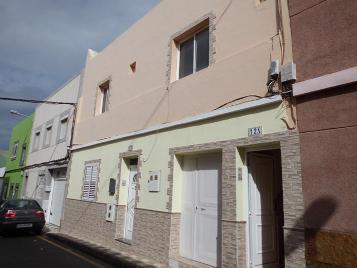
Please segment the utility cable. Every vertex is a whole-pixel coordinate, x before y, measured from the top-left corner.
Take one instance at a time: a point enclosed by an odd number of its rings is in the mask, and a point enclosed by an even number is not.
[[[76,103],[66,102],[51,101],[41,100],[28,99],[14,98],[4,97],[0,97],[0,100],[11,101],[23,102],[32,103],[42,103],[46,104],[63,105],[69,105],[76,106]]]

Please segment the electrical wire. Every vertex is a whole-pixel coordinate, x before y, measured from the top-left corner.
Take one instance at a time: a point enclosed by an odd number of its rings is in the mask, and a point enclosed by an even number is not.
[[[4,97],[0,97],[0,100],[9,101],[25,102],[30,103],[40,103],[56,105],[71,105],[74,107],[72,117],[72,124],[71,131],[70,144],[65,157],[58,159],[39,163],[22,167],[10,170],[7,170],[6,173],[21,171],[38,167],[46,166],[59,165],[67,164],[71,158],[70,149],[73,145],[75,121],[76,121],[77,108],[77,104],[75,103],[68,102],[50,101],[42,100],[28,99],[14,98]]]
[[[0,100],[11,101],[23,102],[32,103],[43,103],[47,104],[62,105],[69,105],[76,106],[76,103],[67,102],[63,102],[47,101],[42,100],[28,99],[14,98],[4,97],[0,97]]]
[[[254,97],[258,99],[266,98],[267,96],[266,97],[262,96],[255,95],[251,94],[253,95],[248,95],[240,97],[225,103],[221,105],[214,109],[215,110],[219,109],[227,105],[236,101],[244,99],[250,97]]]

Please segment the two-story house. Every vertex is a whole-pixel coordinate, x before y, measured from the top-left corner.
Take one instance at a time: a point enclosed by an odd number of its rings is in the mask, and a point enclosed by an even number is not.
[[[23,188],[23,181],[26,174],[22,169],[26,164],[31,133],[33,121],[33,114],[24,119],[19,122],[12,130],[12,134],[10,139],[9,146],[8,155],[6,165],[6,171],[3,184],[2,193],[0,193],[0,197],[4,199],[10,199],[19,198],[22,196]]]
[[[28,198],[33,198],[37,200],[45,211],[46,221],[51,224],[59,226],[63,208],[63,202],[67,187],[67,166],[69,158],[69,148],[72,137],[72,127],[74,116],[74,105],[65,104],[43,103],[36,107],[34,115],[34,119],[27,163],[26,176],[24,183],[24,196]],[[49,96],[45,101],[54,102],[77,103],[79,91],[81,75],[77,75]]]
[[[134,25],[99,53],[89,50],[84,72],[82,92],[78,106],[74,143],[69,171],[69,185],[61,228],[62,232],[175,267],[246,267],[282,267],[305,267],[303,218],[303,202],[300,163],[299,137],[295,127],[295,109],[288,95],[279,96],[281,84],[274,70],[275,63],[285,64],[292,61],[292,49],[287,1],[164,0]]]

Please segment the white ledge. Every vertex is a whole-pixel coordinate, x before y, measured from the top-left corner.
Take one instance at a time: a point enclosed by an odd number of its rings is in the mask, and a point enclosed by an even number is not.
[[[190,117],[180,120],[155,126],[137,131],[115,136],[107,138],[93,142],[81,145],[76,145],[71,148],[72,151],[74,151],[107,143],[109,143],[125,139],[158,131],[181,126],[198,122],[230,114],[260,107],[282,101],[280,94],[275,96],[269,97],[247,102],[226,108],[223,108],[206,113]]]
[[[330,88],[352,83],[357,81],[357,67],[353,67],[345,70],[330,74],[311,79],[301,82],[297,83],[293,85],[293,95],[298,96]]]

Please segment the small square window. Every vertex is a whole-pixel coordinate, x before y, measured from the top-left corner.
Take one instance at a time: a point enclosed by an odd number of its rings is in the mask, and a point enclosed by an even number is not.
[[[136,61],[131,64],[130,65],[130,69],[132,73],[135,73],[136,71]]]

